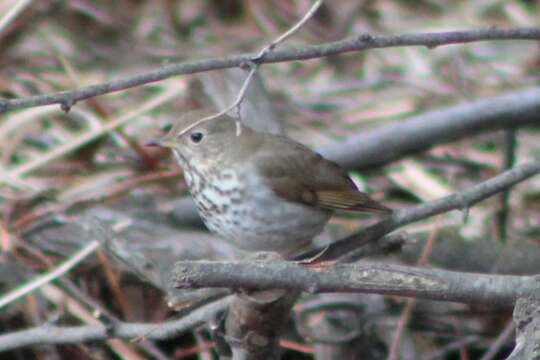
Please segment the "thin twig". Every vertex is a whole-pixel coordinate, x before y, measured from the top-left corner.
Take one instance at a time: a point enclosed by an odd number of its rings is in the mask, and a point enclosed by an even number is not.
[[[409,154],[423,150],[441,143],[446,143],[477,134],[499,130],[508,127],[514,127],[518,128],[538,124],[538,113],[540,109],[540,87],[534,87],[505,93],[491,97],[459,104],[431,111],[418,115],[403,119],[397,122],[370,129],[353,134],[344,141],[336,142],[314,149],[326,158],[336,162],[346,169],[372,170],[389,162],[397,160]],[[194,204],[187,202],[181,205],[182,213],[190,219],[200,219]],[[364,247],[360,252],[365,253]]]
[[[291,292],[284,294],[277,290],[276,298],[264,305],[263,301],[254,297],[254,299],[237,296],[231,305],[225,324],[225,330],[227,334],[227,340],[234,358],[251,359],[276,359],[280,357],[279,342],[279,333],[284,324],[293,305],[300,293]],[[237,137],[241,134],[242,128],[240,116],[240,107],[249,85],[259,66],[262,59],[277,46],[301,28],[313,15],[322,3],[322,0],[317,0],[299,22],[262,49],[256,57],[247,62],[250,70],[234,102],[218,113],[201,119],[186,128],[177,135],[182,134],[205,122],[216,119],[232,110],[237,108],[236,127]],[[256,342],[251,340],[254,338],[260,339]]]
[[[500,241],[506,242],[508,234],[508,223],[510,212],[510,206],[509,202],[511,190],[509,189],[501,193],[500,199],[501,205],[497,215],[497,224]],[[517,137],[517,131],[515,127],[504,130],[504,143],[503,147],[504,155],[504,169],[508,169],[513,167],[516,159]]]
[[[51,271],[44,275],[42,275],[30,281],[26,284],[9,292],[0,298],[0,309],[6,306],[12,302],[22,297],[63,275],[77,265],[99,247],[100,243],[96,239],[87,244],[79,251],[73,255],[60,265]]]
[[[469,335],[452,342],[442,347],[422,358],[422,360],[431,360],[442,359],[451,352],[455,350],[458,350],[467,345],[477,343],[482,339],[477,335]]]
[[[412,298],[407,298],[406,303],[398,322],[398,325],[392,337],[392,339],[389,353],[386,360],[394,360],[398,359],[399,354],[398,349],[400,342],[400,340],[414,308],[416,304],[416,299]],[[424,245],[422,251],[420,258],[417,262],[417,266],[423,266],[428,262],[429,256],[433,247],[434,240],[437,238],[438,228],[437,226],[434,231],[433,230]]]
[[[292,27],[273,41],[267,46],[261,50],[259,54],[251,61],[256,62],[263,59],[265,55],[287,39],[300,29],[315,13],[323,3],[323,0],[317,0],[303,17]]]
[[[407,298],[405,306],[399,318],[398,325],[393,333],[391,343],[390,350],[386,359],[389,360],[394,360],[399,359],[399,348],[400,340],[414,308],[416,304],[416,298]]]
[[[3,177],[0,175],[0,186],[9,181],[6,179],[16,179],[21,176],[24,176],[33,171],[45,165],[51,161],[68,153],[77,149],[82,145],[91,141],[123,125],[160,105],[177,97],[183,90],[181,87],[171,85],[166,90],[152,98],[138,108],[119,117],[100,128],[91,130],[74,139],[70,142],[57,147],[41,156],[6,172]]]
[[[30,4],[32,0],[19,0],[17,4],[16,4],[1,18],[0,19],[0,33],[8,26],[11,21],[12,21]]]
[[[488,349],[482,356],[480,360],[490,360],[494,359],[497,354],[508,339],[510,337],[514,334],[515,327],[515,323],[511,320],[507,324],[502,331],[496,338],[492,343]]]
[[[113,327],[108,329],[104,325],[62,326],[43,325],[30,329],[13,332],[0,336],[0,352],[37,344],[78,344],[91,341],[103,341],[110,338],[120,338],[124,339],[145,338],[153,340],[164,340],[176,337],[181,334],[205,323],[227,308],[232,300],[232,295],[197,308],[182,318],[161,323],[127,323],[121,322],[115,323]]]
[[[253,77],[257,70],[258,66],[256,65],[252,65],[248,74],[234,102],[221,111],[215,114],[200,119],[184,129],[177,134],[179,135],[183,134],[205,122],[213,120],[227,113],[237,107],[239,107],[245,96],[246,91]],[[236,132],[238,136],[241,132],[241,126],[238,120],[236,123]]]
[[[63,309],[71,315],[87,324],[102,325],[102,322],[96,318],[95,314],[90,311],[80,302],[65,293],[56,286],[52,284],[47,284],[39,289],[42,295],[57,306],[62,306]],[[117,339],[107,339],[106,342],[110,349],[114,352],[121,358],[140,359],[140,357],[135,350],[132,345],[123,340]]]
[[[178,287],[221,287],[265,289],[281,288],[286,289],[302,289],[306,291],[350,291],[420,297],[433,300],[460,301],[471,303],[510,305],[518,298],[537,291],[534,276],[511,276],[465,273],[382,264],[345,264],[339,263],[331,267],[321,264],[322,269],[305,267],[297,262],[242,262],[181,261],[176,264],[175,274]],[[464,211],[477,202],[500,192],[540,172],[540,162],[532,161],[517,166],[493,178],[446,197],[419,205],[408,209],[398,210],[390,217],[349,237],[329,246],[327,251],[318,260],[337,260],[349,251],[375,240],[402,226],[445,212],[456,209]],[[303,256],[308,257],[321,250],[316,249]]]
[[[276,50],[269,53],[259,60],[259,64],[311,59],[340,54],[378,48],[413,46],[424,46],[430,48],[445,45],[483,41],[502,40],[540,40],[540,28],[513,28],[501,29],[491,28],[478,30],[394,35],[376,35],[362,34],[339,41],[312,46],[305,46],[294,49]],[[83,99],[114,92],[162,80],[174,76],[242,66],[256,58],[258,54],[241,54],[239,55],[164,65],[156,69],[122,79],[60,92],[15,99],[0,99],[0,114],[9,110],[52,104],[60,104],[68,108]]]
[[[179,135],[183,134],[205,122],[215,119],[229,112],[236,108],[238,114],[236,124],[236,131],[237,137],[241,133],[240,112],[240,107],[250,83],[253,77],[257,71],[260,64],[267,54],[301,28],[313,15],[323,2],[323,0],[317,0],[301,20],[287,31],[274,40],[269,44],[261,49],[258,54],[242,65],[248,65],[250,69],[248,74],[234,102],[222,110],[215,114],[202,118],[190,125],[177,134]]]

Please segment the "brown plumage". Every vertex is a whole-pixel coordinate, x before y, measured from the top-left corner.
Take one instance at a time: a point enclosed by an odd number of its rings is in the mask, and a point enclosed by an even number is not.
[[[332,210],[344,210],[388,213],[392,210],[373,200],[366,194],[358,190],[354,183],[340,166],[324,158],[319,154],[302,145],[282,136],[262,136],[254,132],[251,136],[259,138],[261,145],[250,159],[255,162],[260,174],[276,194],[289,201],[301,202],[307,205],[320,207]],[[280,149],[270,154],[264,149]]]
[[[334,210],[343,210],[390,213],[390,209],[372,199],[366,194],[358,190],[353,182],[342,168],[302,145],[284,136],[257,132],[245,126],[238,128],[234,119],[226,115],[201,123],[196,121],[211,114],[207,112],[195,112],[182,117],[166,136],[155,143],[171,148],[185,173],[186,181],[204,221],[209,228],[242,249],[252,251],[276,251],[287,255],[311,243],[313,237],[320,233]]]

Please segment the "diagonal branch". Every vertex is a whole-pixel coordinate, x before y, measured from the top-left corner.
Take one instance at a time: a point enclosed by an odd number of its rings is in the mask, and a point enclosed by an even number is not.
[[[273,51],[266,54],[263,58],[258,60],[260,64],[312,59],[333,55],[370,49],[409,46],[425,46],[429,48],[445,45],[483,41],[502,40],[540,40],[540,28],[515,28],[501,29],[491,28],[478,30],[392,35],[376,35],[362,34],[339,41],[312,46],[306,46],[297,48]],[[64,110],[68,110],[78,101],[96,96],[119,91],[138,86],[158,81],[174,76],[242,66],[256,58],[258,54],[240,54],[240,55],[169,64],[147,72],[127,77],[122,79],[55,93],[15,99],[0,99],[0,114],[10,110],[52,104],[60,104]]]
[[[538,277],[526,276],[488,275],[383,264],[343,264],[349,252],[378,239],[401,226],[448,211],[458,209],[464,211],[465,216],[470,206],[486,198],[502,191],[540,172],[540,162],[532,161],[517,166],[495,177],[452,195],[411,208],[398,211],[386,219],[351,236],[331,245],[317,260],[319,264],[309,267],[297,262],[269,261],[236,261],[228,262],[206,261],[181,261],[176,264],[175,273],[176,287],[224,287],[258,289],[273,289],[277,288],[301,290],[312,292],[321,291],[336,291],[359,292],[410,296],[434,300],[463,302],[478,304],[511,306],[518,298],[538,293]],[[331,266],[323,262],[336,259],[340,262]],[[319,253],[321,249],[317,249],[303,257]]]
[[[443,198],[421,204],[413,207],[396,211],[389,217],[350,236],[331,244],[318,259],[317,261],[334,260],[344,256],[351,251],[357,249],[370,242],[375,241],[402,226],[439,214],[453,210],[463,210],[465,218],[470,207],[478,202],[503,191],[528,178],[540,173],[540,161],[530,161],[517,166],[483,182]],[[320,248],[301,255],[300,258],[309,258],[321,253],[325,248]]]
[[[203,286],[229,286],[266,288],[291,288],[309,291],[346,291],[404,295],[435,300],[454,301],[481,304],[511,305],[516,299],[538,291],[537,278],[530,276],[487,275],[381,264],[338,264],[332,268],[321,267],[310,268],[294,262],[258,262],[245,263],[178,262],[175,280],[184,286],[188,283]],[[144,336],[150,339],[167,339],[203,323],[228,306],[232,297],[196,309],[184,318],[162,324],[138,324],[118,323],[108,332],[103,326],[97,325],[66,327],[43,326],[0,336],[0,352],[40,343],[74,343],[101,340],[111,337],[128,338]],[[475,186],[445,198],[400,211],[389,219],[381,222],[387,226],[379,234],[391,231],[399,226],[448,210],[465,208],[481,200],[540,172],[540,162],[528,162]],[[366,243],[377,238],[369,228],[355,235]],[[352,239],[352,243],[357,246],[362,245]],[[341,251],[329,249],[336,255]]]

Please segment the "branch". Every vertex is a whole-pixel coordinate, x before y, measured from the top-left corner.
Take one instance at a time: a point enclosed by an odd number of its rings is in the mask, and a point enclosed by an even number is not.
[[[232,262],[195,261],[181,261],[176,264],[174,273],[177,287],[222,287],[264,289],[273,289],[277,288],[301,290],[312,292],[321,291],[338,291],[376,293],[418,297],[428,299],[491,305],[512,305],[517,298],[538,292],[537,278],[528,276],[489,275],[457,272],[382,264],[348,264],[338,263],[333,266],[328,267],[323,264],[312,268],[293,262],[266,261]],[[486,198],[502,191],[540,172],[540,162],[532,161],[515,167],[495,177],[452,195],[411,208],[397,211],[390,217],[351,236],[331,245],[316,261],[335,260],[346,260],[345,254],[363,245],[376,240],[401,226],[438,214],[459,208],[466,215],[470,206]],[[302,257],[312,256],[320,253],[322,249],[316,249]]]
[[[225,108],[216,113],[198,120],[182,130],[177,136],[186,132],[196,127],[205,122],[213,120],[231,111],[236,108],[237,112],[236,126],[237,136],[240,135],[241,129],[240,121],[241,117],[241,105],[244,99],[247,90],[253,78],[257,71],[262,59],[270,52],[289,37],[293,35],[297,31],[310,19],[321,5],[323,0],[317,0],[299,22],[292,27],[269,44],[263,47],[256,56],[248,62],[250,69],[239,91],[235,100]]]
[[[284,292],[280,289],[260,292],[245,297],[236,296],[229,309],[225,322],[225,339],[230,348],[232,358],[245,360],[256,359],[281,359],[281,350],[279,344],[279,336],[288,318],[293,305],[300,296],[300,292]],[[183,131],[187,130],[203,122],[217,117],[235,108],[238,114],[236,125],[237,137],[241,132],[240,120],[241,112],[241,105],[248,87],[260,64],[260,60],[300,29],[315,13],[322,4],[323,0],[316,0],[305,15],[292,27],[262,49],[256,57],[251,60],[250,64],[251,68],[238,94],[236,101],[215,115],[199,120]]]
[[[0,296],[0,309],[36,290],[42,286],[60,277],[76,266],[83,260],[91,254],[98,248],[100,244],[98,240],[93,240],[85,245],[81,250],[67,258],[63,263],[45,274],[36,277],[30,280],[25,284],[16,288],[4,295]]]
[[[338,291],[367,292],[417,297],[435,300],[455,301],[480,304],[511,305],[518,297],[538,291],[535,278],[527,276],[488,275],[456,272],[381,264],[337,264],[331,267],[311,268],[295,263],[270,261],[262,262],[223,262],[201,261],[181,261],[176,264],[175,273],[176,285],[182,287],[222,287],[268,289],[282,288],[287,289],[300,289],[311,292],[320,291]],[[467,213],[469,207],[477,202],[502,191],[540,172],[540,162],[532,161],[515,167],[495,177],[462,191],[440,199],[422,204],[415,207],[398,211],[388,218],[349,237],[332,244],[317,261],[336,259],[365,244],[378,239],[401,226],[450,210],[459,209]],[[320,253],[319,248],[302,257]]]
[[[476,203],[502,191],[528,178],[540,173],[540,161],[530,161],[517,166],[494,177],[464,190],[439,199],[408,208],[395,211],[391,216],[350,236],[329,245],[326,250],[322,248],[315,249],[303,254],[298,258],[310,258],[323,252],[317,261],[333,260],[345,255],[350,252],[380,238],[402,226],[439,214],[453,210],[462,210],[465,220],[470,207]]]
[[[455,140],[465,136],[486,131],[495,131],[503,128],[530,125],[538,125],[538,115],[540,111],[540,87],[517,91],[472,102],[456,105],[422,114],[417,116],[406,118],[397,123],[385,125],[359,133],[342,142],[335,143],[315,150],[325,157],[338,163],[347,169],[369,169],[403,157],[407,154],[424,149],[439,143]],[[201,222],[192,200],[181,200],[175,208],[177,221]]]
[[[520,298],[516,303],[513,316],[516,327],[516,345],[512,352],[507,359],[509,360],[532,359],[536,359],[540,358],[540,349],[538,345],[540,342],[540,317],[539,315],[540,301],[536,292],[535,296]]]
[[[424,113],[420,115],[404,119],[397,123],[382,126],[353,135],[346,140],[317,149],[321,154],[346,168],[367,169],[401,158],[407,154],[428,148],[436,144],[453,141],[468,135],[479,133],[483,131],[494,131],[504,128],[538,124],[538,115],[540,111],[540,86],[534,88],[512,92],[476,101],[456,105]]]
[[[21,0],[10,8],[0,19],[0,33],[5,30],[10,23],[29,5],[31,1],[29,0]]]
[[[232,359],[241,359],[245,360],[254,359],[281,359],[281,349],[279,343],[280,336],[289,318],[290,311],[300,295],[300,291],[286,291],[280,289],[274,290],[249,292],[236,296],[229,308],[225,323],[225,338],[231,349]]]
[[[429,48],[445,45],[494,40],[540,40],[540,28],[516,28],[500,29],[490,28],[478,30],[394,35],[373,36],[366,34],[351,37],[340,41],[311,46],[282,50],[278,50],[268,53],[261,59],[257,58],[258,54],[246,54],[180,63],[168,64],[144,73],[126,77],[127,78],[55,93],[15,99],[0,99],[0,114],[10,110],[52,104],[60,104],[64,110],[69,110],[77,101],[158,81],[177,75],[198,73],[208,71],[235,67],[239,67],[256,59],[259,64],[311,59],[350,52],[379,48],[410,46],[425,46]]]
[[[85,342],[104,340],[111,338],[121,338],[125,339],[144,338],[154,340],[163,340],[173,338],[200,325],[204,324],[218,313],[226,309],[232,301],[232,295],[196,309],[181,319],[160,323],[128,323],[120,322],[116,323],[109,329],[102,325],[92,325],[65,327],[45,325],[0,336],[0,352],[11,350],[22,347],[40,344],[77,344]]]
[[[510,306],[520,297],[538,293],[538,276],[493,275],[450,271],[437,269],[385,264],[369,263],[340,264],[307,266],[297,262],[277,261],[242,261],[180,261],[176,263],[174,274],[177,287],[226,287],[250,289],[274,289],[303,290],[311,293],[320,292],[355,292],[405,296],[441,301],[449,301],[483,305]]]

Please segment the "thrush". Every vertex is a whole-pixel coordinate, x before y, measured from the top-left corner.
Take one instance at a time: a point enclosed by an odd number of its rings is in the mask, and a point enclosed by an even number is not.
[[[315,236],[319,234],[335,210],[344,210],[383,213],[391,213],[390,209],[372,199],[358,189],[345,170],[307,147],[284,136],[258,132],[238,122],[227,114],[193,126],[199,120],[211,113],[198,111],[184,115],[164,137],[151,143],[170,148],[184,172],[185,180],[201,217],[209,230],[242,250],[253,252],[277,252],[284,256],[290,256],[308,247]]]

